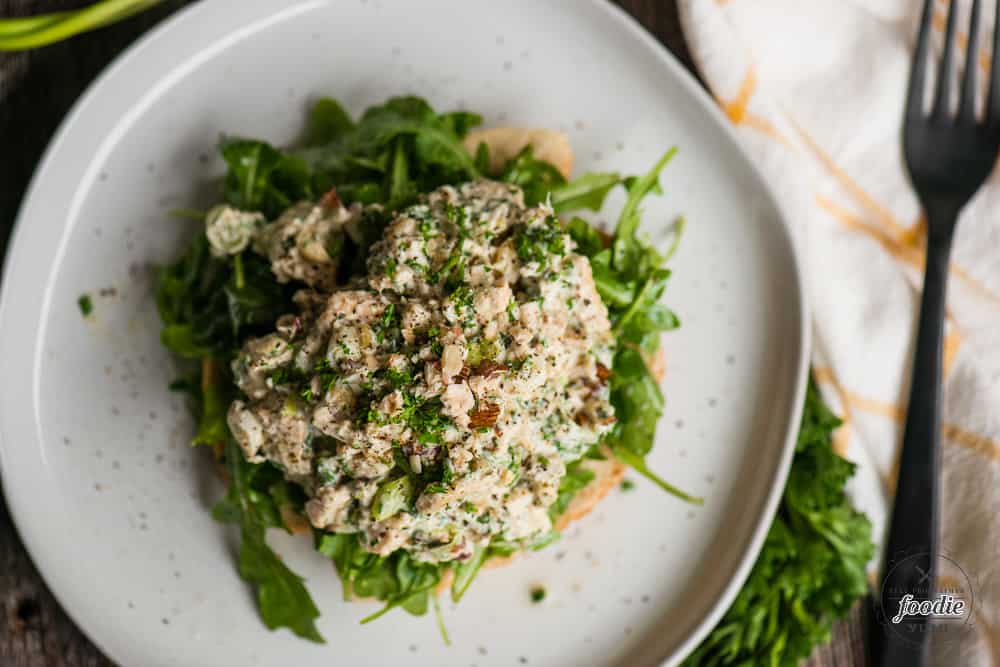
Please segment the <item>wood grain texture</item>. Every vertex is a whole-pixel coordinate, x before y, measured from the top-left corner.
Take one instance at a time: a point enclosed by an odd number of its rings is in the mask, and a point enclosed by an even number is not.
[[[27,53],[0,54],[0,236],[0,254],[5,249],[6,240],[22,196],[46,146],[65,114],[91,81],[128,45],[159,21],[188,2],[184,0],[168,0],[152,10],[117,25],[77,37],[69,41]],[[72,623],[44,584],[24,550],[5,507],[0,502],[0,603],[3,613],[0,623],[0,665],[14,667],[107,667],[112,665]],[[693,65],[680,28],[675,3],[670,0],[621,0],[617,2],[635,17],[693,72]],[[864,664],[861,603],[848,620],[837,625],[831,645],[820,648],[808,663],[808,667],[850,667]],[[74,8],[90,3],[85,0],[0,0],[0,16],[9,17]]]

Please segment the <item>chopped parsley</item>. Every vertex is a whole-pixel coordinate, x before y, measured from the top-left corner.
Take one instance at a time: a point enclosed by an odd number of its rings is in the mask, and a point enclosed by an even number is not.
[[[474,296],[472,290],[467,284],[460,285],[450,294],[448,298],[454,305],[456,313],[461,316],[468,318],[475,314],[474,303]]]
[[[405,389],[401,389],[403,408],[390,416],[382,414],[375,406],[377,399],[373,397],[367,409],[362,411],[361,423],[373,423],[378,425],[393,424],[404,424],[412,430],[418,442],[426,444],[441,444],[443,431],[453,424],[442,411],[442,404],[439,398],[422,399],[414,395]]]
[[[81,313],[85,317],[89,316],[93,310],[93,306],[92,299],[89,294],[82,294],[77,301]]]
[[[384,371],[384,379],[394,388],[401,388],[412,384],[415,380],[414,371],[410,368],[406,367],[400,369],[390,368]]]
[[[530,598],[532,603],[537,604],[542,602],[546,598],[547,592],[545,588],[541,586],[536,586],[531,589],[530,594]]]
[[[564,240],[564,233],[555,217],[549,217],[542,224],[527,226],[520,229],[516,236],[515,248],[519,257],[525,262],[531,262],[544,263],[549,255],[563,255],[566,251]]]
[[[381,345],[393,333],[399,331],[399,327],[400,315],[394,303],[389,303],[386,307],[383,313],[373,326],[376,343]]]

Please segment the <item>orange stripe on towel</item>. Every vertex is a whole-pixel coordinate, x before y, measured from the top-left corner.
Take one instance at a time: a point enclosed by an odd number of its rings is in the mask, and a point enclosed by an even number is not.
[[[749,103],[757,89],[757,76],[755,66],[751,65],[746,74],[734,98],[728,102],[718,99],[721,108],[734,125],[749,127],[781,143],[787,147],[794,150],[794,146],[777,128],[770,120],[749,111]]]
[[[745,112],[743,125],[758,131],[766,136],[779,142],[789,149],[793,151],[797,150],[790,140],[782,134],[772,122],[765,117],[759,116],[750,112]]]
[[[1000,443],[986,436],[965,429],[953,423],[945,423],[942,428],[942,435],[948,440],[958,445],[982,455],[1000,463]]]
[[[944,335],[942,358],[943,374],[944,380],[948,378],[952,366],[963,341],[962,337],[956,326],[952,326],[950,330]]]
[[[878,202],[866,191],[845,171],[839,167],[833,159],[806,130],[793,120],[792,124],[803,140],[829,172],[833,175],[840,185],[856,199],[862,207],[874,216],[877,221],[886,227],[898,238],[902,238],[908,231],[893,215],[889,209]]]
[[[734,98],[728,102],[719,101],[723,110],[732,122],[737,125],[742,123],[746,115],[750,100],[756,90],[757,83],[756,68],[752,65],[748,70]]]
[[[889,254],[898,259],[917,268],[922,268],[924,263],[923,254],[913,247],[901,243],[888,234],[885,230],[865,222],[860,217],[837,204],[823,195],[817,194],[815,199],[817,204],[835,218],[847,226],[868,235],[880,243]]]
[[[857,215],[822,195],[817,194],[815,200],[819,206],[845,225],[868,235],[880,243],[887,252],[897,259],[922,271],[925,261],[922,249],[922,235],[912,227],[904,231],[900,238],[894,238],[884,230],[865,222]],[[996,305],[1000,305],[1000,297],[986,286],[974,278],[964,269],[953,262],[950,267],[950,273],[963,282],[967,288],[978,293],[981,297]],[[914,226],[920,226],[919,220]]]

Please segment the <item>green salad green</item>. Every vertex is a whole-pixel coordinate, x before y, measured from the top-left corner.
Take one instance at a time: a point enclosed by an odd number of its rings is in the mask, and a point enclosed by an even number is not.
[[[470,156],[461,140],[482,118],[469,112],[436,113],[422,98],[398,96],[353,118],[333,99],[322,99],[313,107],[301,147],[287,151],[254,139],[226,138],[219,147],[228,168],[223,184],[223,199],[228,205],[272,219],[300,200],[318,200],[334,186],[341,202],[381,205],[365,209],[362,239],[341,236],[337,247],[325,249],[343,258],[339,270],[344,281],[364,271],[366,254],[393,213],[437,187],[485,177],[519,185],[529,205],[548,200],[561,217],[581,209],[599,210],[614,187],[625,188],[626,200],[610,240],[580,217],[569,219],[566,229],[592,266],[595,283],[606,306],[617,342],[610,382],[610,399],[618,419],[611,433],[586,456],[603,459],[606,450],[667,491],[690,502],[702,502],[676,489],[649,469],[645,462],[665,400],[645,361],[657,353],[661,334],[680,325],[677,317],[659,302],[671,272],[664,267],[671,252],[661,253],[638,233],[641,201],[652,193],[660,193],[659,175],[675,151],[669,150],[646,174],[625,177],[617,173],[590,173],[568,182],[557,169],[525,148],[496,173],[489,170],[489,151],[484,143]],[[211,253],[204,231],[197,233],[181,259],[161,270],[155,296],[163,323],[161,341],[176,355],[192,362],[190,372],[172,385],[189,394],[198,425],[193,444],[210,446],[224,463],[231,487],[212,512],[218,520],[237,525],[240,531],[239,574],[255,588],[261,616],[268,628],[284,627],[309,640],[324,641],[314,624],[319,612],[302,582],[265,543],[267,528],[289,529],[287,512],[302,513],[305,494],[270,463],[247,462],[227,427],[225,411],[238,394],[229,366],[245,340],[271,331],[278,316],[295,311],[292,301],[295,285],[278,283],[265,259],[250,251],[220,258]],[[385,605],[361,622],[370,621],[397,607],[420,616],[436,603],[435,590],[446,575],[451,577],[451,597],[459,600],[487,559],[509,555],[525,546],[495,541],[462,562],[421,563],[401,549],[382,557],[363,549],[355,534],[334,534],[314,529],[314,548],[334,563],[347,596],[373,597]],[[389,516],[407,505],[414,477],[402,458],[395,462],[404,474],[378,491],[374,512]],[[550,514],[557,517],[595,474],[574,461],[562,479]],[[524,258],[563,239],[562,235],[542,229],[517,238],[517,253]],[[448,468],[422,471],[419,483],[433,486]],[[411,412],[423,432],[434,428],[418,405]],[[527,547],[538,550],[559,537],[555,532],[540,537]],[[300,380],[290,376],[279,381],[293,383]]]

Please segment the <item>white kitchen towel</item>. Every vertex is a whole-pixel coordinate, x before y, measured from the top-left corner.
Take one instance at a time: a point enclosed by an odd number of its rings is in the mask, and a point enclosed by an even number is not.
[[[814,371],[825,397],[846,423],[834,439],[838,451],[860,465],[851,490],[858,505],[872,517],[879,541],[886,526],[888,500],[894,489],[923,264],[924,224],[903,165],[901,146],[902,108],[923,0],[678,0],[685,35],[700,72],[739,136],[780,199],[794,229],[812,308],[814,335]],[[1000,665],[1000,177],[995,174],[962,214],[953,251],[948,294],[943,419],[942,548],[970,577],[976,597],[969,630],[960,638],[934,642],[935,665]],[[935,48],[940,48],[949,1],[939,0],[934,13]],[[986,47],[975,63],[985,72],[990,56]],[[967,26],[968,4],[962,0],[959,26]],[[984,29],[992,25],[992,6],[984,11]],[[979,44],[992,43],[987,32]]]

